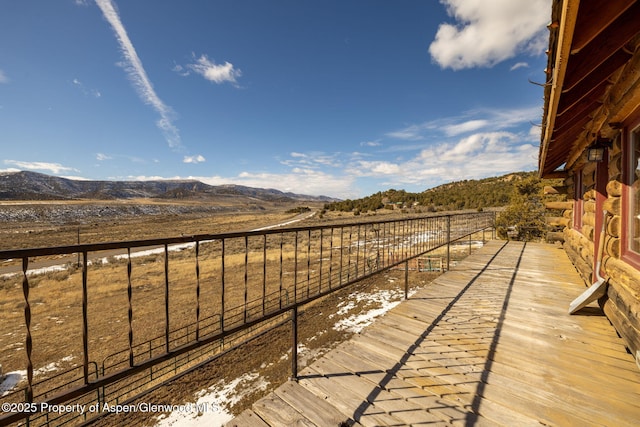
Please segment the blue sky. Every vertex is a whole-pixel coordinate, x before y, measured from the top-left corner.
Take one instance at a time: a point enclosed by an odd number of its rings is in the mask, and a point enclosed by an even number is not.
[[[550,0],[181,0],[3,0],[0,6],[0,171],[29,170],[78,179],[121,180],[192,178],[214,185],[230,183],[342,198],[361,197],[391,188],[417,192],[454,180],[480,178],[536,168],[543,97],[542,88],[528,81],[543,82],[550,15]]]

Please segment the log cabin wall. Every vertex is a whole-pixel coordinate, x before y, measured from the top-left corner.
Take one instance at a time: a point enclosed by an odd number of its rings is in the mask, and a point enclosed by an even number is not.
[[[640,137],[640,1],[626,0],[552,0],[548,60],[546,70],[545,99],[539,163],[540,177],[564,178],[568,196],[573,202],[556,221],[563,225],[564,248],[588,286],[594,282],[594,269],[598,248],[595,243],[600,234],[602,208],[608,211],[604,241],[601,275],[608,279],[607,294],[598,301],[604,312],[640,363],[640,259],[637,246],[631,251],[628,241],[639,236],[633,222],[638,214],[624,204],[640,203],[630,196],[631,183],[628,158],[632,158],[632,146],[628,141],[633,130]],[[596,193],[597,173],[596,163],[587,162],[586,149],[601,141],[609,142],[606,178],[601,173],[598,185],[601,194]]]
[[[603,264],[605,275],[609,280],[607,295],[599,301],[601,307],[620,335],[625,339],[633,355],[640,350],[640,271],[622,259],[622,248],[621,244],[622,232],[622,205],[623,179],[622,174],[623,164],[622,160],[623,156],[621,138],[617,137],[614,141],[610,156],[609,173],[609,180],[607,184],[607,199],[603,206],[610,214],[606,230]]]
[[[623,159],[621,138],[617,136],[610,151],[609,178],[606,189],[607,197],[604,207],[609,213],[606,225],[602,264],[602,275],[608,278],[607,295],[598,302],[620,335],[627,341],[630,352],[640,351],[640,271],[622,260],[622,202],[623,180],[622,175]],[[577,200],[571,200],[572,205],[563,211],[563,217],[570,219],[563,230],[564,238],[563,246],[569,257],[587,285],[593,283],[593,269],[596,259],[594,239],[596,234],[601,232],[595,228],[596,215],[602,214],[596,210],[595,173],[595,163],[581,165],[584,192],[582,194],[583,205],[581,219],[582,225],[577,229],[573,221]],[[569,195],[576,194],[576,181],[572,175],[564,181]]]

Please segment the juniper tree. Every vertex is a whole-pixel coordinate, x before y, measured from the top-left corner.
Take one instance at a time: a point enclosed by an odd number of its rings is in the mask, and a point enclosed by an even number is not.
[[[532,241],[542,238],[545,232],[545,208],[542,201],[543,197],[543,185],[539,178],[532,176],[515,184],[510,203],[499,215],[496,220],[496,227],[498,234],[501,238],[507,238],[507,231],[510,227],[514,227],[518,232],[518,240]]]

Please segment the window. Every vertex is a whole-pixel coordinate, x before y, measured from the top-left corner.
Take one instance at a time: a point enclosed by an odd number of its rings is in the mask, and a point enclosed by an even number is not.
[[[626,138],[623,142],[623,170],[622,217],[621,255],[623,260],[636,268],[640,269],[640,169],[639,165],[640,157],[640,122],[636,121],[630,131],[624,134]]]
[[[628,192],[626,205],[627,225],[629,231],[628,235],[629,239],[627,249],[637,254],[640,254],[640,167],[639,163],[640,157],[640,126],[631,132],[627,153],[628,159],[626,163],[627,169],[626,177],[625,181],[628,186]]]

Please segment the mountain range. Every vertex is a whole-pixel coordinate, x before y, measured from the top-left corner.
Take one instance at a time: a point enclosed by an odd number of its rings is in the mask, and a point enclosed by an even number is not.
[[[256,188],[230,184],[226,185],[212,186],[196,180],[163,180],[141,181],[97,181],[68,179],[29,171],[0,172],[0,200],[81,200],[86,199],[105,200],[147,198],[156,199],[212,199],[222,196],[236,196],[275,202],[292,202],[299,201],[332,202],[338,199],[324,196],[315,196],[298,194],[271,189]]]

